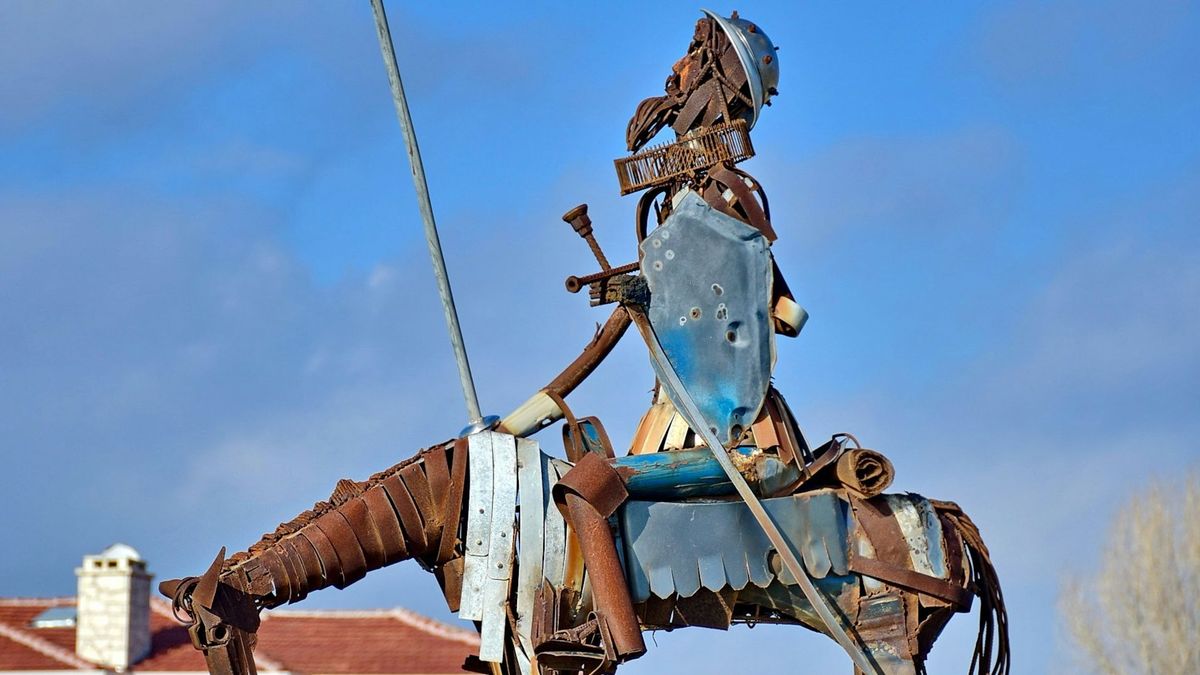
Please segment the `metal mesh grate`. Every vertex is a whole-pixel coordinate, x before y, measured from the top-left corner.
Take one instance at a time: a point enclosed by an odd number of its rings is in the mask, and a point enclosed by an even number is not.
[[[702,132],[671,143],[654,146],[629,157],[614,160],[622,196],[668,182],[677,177],[711,167],[722,162],[739,162],[754,156],[754,152],[745,120],[739,119],[732,123],[714,126]]]

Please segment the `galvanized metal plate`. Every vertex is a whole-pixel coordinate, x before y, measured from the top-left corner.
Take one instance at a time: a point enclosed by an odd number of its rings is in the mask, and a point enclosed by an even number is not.
[[[785,584],[795,584],[795,579],[783,569],[777,576],[769,566],[770,542],[755,522],[747,506],[741,502],[659,502],[629,501],[619,512],[627,576],[634,602],[642,602],[651,597],[692,596],[702,587],[716,592],[726,587],[740,590],[751,583],[764,588],[776,579]],[[815,577],[849,574],[847,554],[849,507],[833,490],[821,490],[803,494],[764,500],[763,505]]]
[[[463,585],[460,602],[459,616],[464,619],[477,621],[482,619],[484,582],[487,577],[487,557],[490,545],[493,493],[493,438],[491,432],[481,432],[468,437],[469,485]]]
[[[506,580],[511,578],[511,562],[514,552],[514,537],[515,513],[517,498],[517,473],[516,440],[512,435],[490,432],[493,436],[493,489],[492,522],[490,528],[488,578]]]
[[[538,442],[530,439],[517,439],[517,454],[518,490],[520,508],[519,519],[519,543],[518,576],[516,595],[516,609],[517,637],[522,648],[529,658],[533,655],[531,636],[533,608],[537,591],[543,579],[544,529],[547,510],[556,510],[551,502],[548,478],[548,456],[541,452]]]
[[[687,420],[695,429],[700,423],[713,430],[723,445],[754,421],[766,395],[774,359],[773,332],[770,315],[772,271],[767,239],[755,228],[711,208],[696,192],[686,191],[666,221],[641,242],[642,270],[651,292],[648,319],[665,354],[705,420]],[[664,377],[658,364],[653,364],[661,380]],[[676,409],[684,408],[675,400]]]
[[[948,572],[942,544],[943,540],[940,520],[930,503],[925,498],[912,494],[889,494],[884,496],[891,511],[906,541],[913,571],[941,578],[947,578]]]
[[[459,614],[461,618],[481,622],[480,660],[499,663],[503,658],[508,599],[513,565],[517,488],[516,439],[512,435],[484,431],[469,436],[469,483],[466,550],[463,585]]]

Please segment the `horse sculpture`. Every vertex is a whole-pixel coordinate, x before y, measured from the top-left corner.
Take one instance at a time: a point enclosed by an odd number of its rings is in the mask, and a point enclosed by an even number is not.
[[[471,480],[469,454],[480,449],[465,438],[434,446],[361,482],[341,480],[330,497],[269,533],[243,553],[218,558],[202,577],[163,582],[161,589],[185,615],[213,673],[254,673],[252,651],[259,610],[301,601],[311,592],[330,587],[343,588],[375,569],[413,558],[434,574],[452,611],[460,610]],[[953,613],[969,610],[972,592],[980,597],[980,628],[975,654],[981,672],[1007,672],[1007,646],[1002,593],[977,528],[956,505],[909,494],[858,498],[852,488],[842,486],[810,490],[767,502],[790,521],[792,539],[803,547],[807,567],[850,622],[882,673],[918,673],[929,648]],[[726,628],[732,623],[786,623],[826,632],[807,602],[772,564],[765,546],[750,550],[761,554],[747,563],[745,546],[716,559],[716,571],[702,565],[662,581],[652,560],[636,559],[656,576],[639,575],[643,586],[636,607],[642,629],[669,629],[691,626]],[[549,490],[537,490],[568,470],[565,462],[549,459],[531,442],[521,440],[517,473],[539,482],[522,486],[519,521],[504,531],[522,547],[515,576],[558,585],[559,626],[585,627],[594,602],[587,594],[584,569],[561,517],[556,518]],[[621,522],[627,549],[635,550],[640,536],[668,549],[688,541],[709,542],[716,553],[737,540],[673,528],[687,521],[708,529],[723,519],[693,518],[690,511],[738,506],[737,502],[715,500],[667,502],[653,499],[666,477],[683,473],[705,485],[704,463],[682,451],[657,467],[640,466],[627,482],[631,495],[650,498],[625,502]],[[504,584],[503,600],[518,609],[505,617],[503,673],[526,673],[539,659],[531,648],[534,597],[520,598],[521,585]],[[722,491],[713,471],[707,471],[710,498]],[[601,640],[596,639],[594,661],[606,661]],[[655,510],[684,509],[678,517],[656,515]],[[536,555],[523,547],[542,539]],[[589,641],[584,634],[567,651]]]
[[[595,252],[602,272],[566,280],[571,293],[588,286],[592,304],[618,306],[575,361],[507,418],[480,424],[363,481],[340,480],[331,496],[228,559],[223,548],[205,574],[161,584],[214,674],[255,673],[253,651],[260,610],[300,601],[315,590],[350,585],[372,570],[412,558],[436,576],[451,610],[475,623],[481,634],[480,651],[463,668],[488,674],[606,673],[646,652],[642,631],[694,627],[725,629],[735,623],[794,623],[838,639],[861,672],[916,675],[948,619],[980,599],[980,624],[971,671],[1000,675],[1010,669],[1006,617],[1000,585],[979,531],[957,505],[910,494],[884,494],[895,472],[887,458],[844,433],[811,448],[783,397],[770,384],[775,358],[774,335],[797,336],[806,320],[768,249],[775,235],[762,185],[734,165],[753,154],[748,132],[776,90],[778,67],[773,46],[756,24],[707,12],[661,96],[644,100],[628,126],[630,156],[616,162],[624,194],[646,190],[637,207],[638,262],[612,268],[596,243],[585,204],[563,216]],[[575,416],[564,399],[601,363],[632,324],[646,341],[657,377],[654,398],[626,454],[618,457],[599,419]],[[530,436],[561,418],[566,460],[551,457]],[[679,140],[644,150],[648,141],[669,125]]]

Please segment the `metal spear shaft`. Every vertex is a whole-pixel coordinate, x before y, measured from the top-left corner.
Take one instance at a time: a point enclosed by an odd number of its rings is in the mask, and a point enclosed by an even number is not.
[[[413,182],[423,223],[425,237],[428,247],[449,334],[459,372],[460,380],[471,425],[481,425],[482,417],[459,323],[434,217],[423,165],[396,58],[382,0],[371,0],[380,45],[399,121],[404,135]]]

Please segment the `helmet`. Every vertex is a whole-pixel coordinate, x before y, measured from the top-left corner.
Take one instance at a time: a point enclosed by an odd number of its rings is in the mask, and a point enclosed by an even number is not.
[[[707,9],[701,10],[716,22],[723,30],[729,39],[747,76],[753,108],[749,122],[749,128],[753,128],[762,107],[776,93],[779,77],[779,67],[776,55],[776,47],[757,25],[738,17],[736,12],[729,18],[723,17]]]

